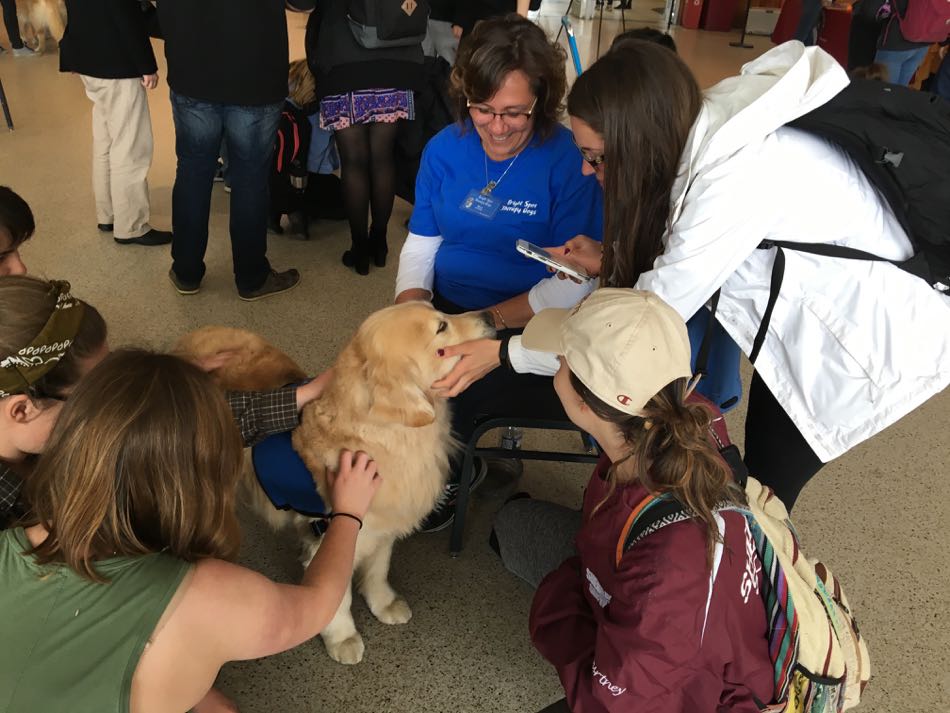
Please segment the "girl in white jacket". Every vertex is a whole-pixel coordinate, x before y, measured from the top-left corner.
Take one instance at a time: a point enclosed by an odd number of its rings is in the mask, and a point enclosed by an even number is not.
[[[599,245],[580,237],[555,251],[601,277],[601,284],[654,291],[687,319],[722,288],[716,318],[747,355],[766,309],[775,250],[756,249],[763,240],[836,243],[901,262],[913,254],[912,244],[892,213],[857,166],[836,146],[784,125],[833,98],[849,81],[843,69],[825,52],[793,42],[775,48],[703,94],[689,70],[675,54],[649,43],[630,42],[604,56],[576,81],[567,103],[577,145],[606,191],[603,257]],[[824,257],[788,249],[783,283],[755,369],[746,422],[746,461],[753,475],[772,487],[790,509],[804,484],[827,462],[886,428],[950,383],[950,299],[891,263]]]

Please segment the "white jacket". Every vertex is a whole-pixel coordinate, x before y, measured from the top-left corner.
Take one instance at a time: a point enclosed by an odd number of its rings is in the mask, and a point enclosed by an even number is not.
[[[838,150],[817,138],[782,126],[834,97],[849,81],[837,61],[821,50],[790,42],[773,49],[705,93],[704,106],[692,130],[672,197],[674,210],[664,252],[635,286],[657,293],[688,319],[722,286],[717,318],[745,353],[749,353],[767,302],[775,251],[755,249],[762,239],[843,244],[900,261],[914,252],[906,235],[859,169]],[[827,462],[890,425],[950,384],[950,302],[923,281],[888,263],[830,258],[786,250],[786,276],[755,368],[818,456]]]

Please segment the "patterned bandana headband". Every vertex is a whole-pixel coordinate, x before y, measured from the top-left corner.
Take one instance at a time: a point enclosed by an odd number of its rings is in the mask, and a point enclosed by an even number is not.
[[[14,394],[29,392],[30,388],[55,367],[66,354],[80,328],[84,313],[84,304],[71,296],[69,283],[64,281],[50,281],[50,296],[56,296],[55,308],[43,328],[30,344],[24,347],[14,354],[0,360],[0,398],[5,398]]]

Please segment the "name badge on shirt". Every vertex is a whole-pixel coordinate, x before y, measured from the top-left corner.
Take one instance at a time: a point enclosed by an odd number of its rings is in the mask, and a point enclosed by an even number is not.
[[[498,212],[502,204],[500,199],[477,189],[473,189],[468,194],[461,204],[460,209],[466,212],[480,217],[487,220],[492,220]]]

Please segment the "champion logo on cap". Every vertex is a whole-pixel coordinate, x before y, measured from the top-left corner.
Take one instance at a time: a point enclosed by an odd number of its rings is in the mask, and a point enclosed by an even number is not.
[[[617,395],[617,400],[621,405],[626,406],[633,400],[630,396],[623,394]]]

